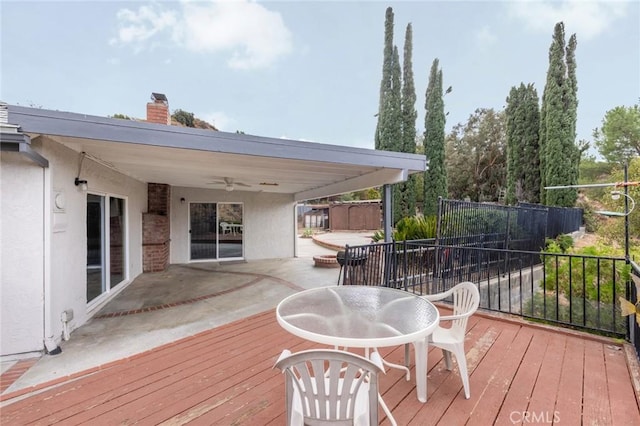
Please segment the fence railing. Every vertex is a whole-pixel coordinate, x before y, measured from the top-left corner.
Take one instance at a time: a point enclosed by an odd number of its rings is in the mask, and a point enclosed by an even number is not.
[[[437,238],[440,244],[444,244],[444,239],[455,238],[471,242],[479,236],[499,236],[503,241],[502,248],[508,249],[538,251],[543,249],[545,245],[545,238],[554,238],[561,234],[565,234],[578,231],[582,223],[583,210],[578,208],[551,207],[534,204],[521,203],[516,206],[510,206],[454,200],[440,199],[438,215]]]
[[[630,330],[629,336],[632,344],[634,345],[636,352],[640,359],[640,327],[636,319],[636,315],[631,315],[628,322]],[[638,286],[632,281],[629,287],[629,297],[626,299],[637,305],[639,295]],[[631,273],[635,278],[636,280],[640,281],[640,265],[639,265],[633,261],[630,262],[631,268]]]
[[[436,244],[435,240],[414,241],[383,243],[360,246],[347,246],[342,261],[340,284],[355,284],[393,287],[418,294],[431,294],[445,291],[461,281],[471,281],[477,284],[481,295],[480,308],[518,315],[528,318],[625,338],[629,330],[626,318],[622,317],[618,300],[619,296],[628,296],[626,286],[630,272],[624,258],[579,255],[505,249],[501,248]]]

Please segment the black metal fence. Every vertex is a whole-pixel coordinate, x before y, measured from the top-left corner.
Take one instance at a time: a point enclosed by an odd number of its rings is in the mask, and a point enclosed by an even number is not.
[[[628,336],[628,320],[621,315],[619,296],[628,296],[626,286],[630,271],[623,258],[590,256],[507,249],[490,245],[480,246],[469,244],[437,244],[435,240],[422,240],[347,247],[343,257],[339,283],[393,287],[418,294],[430,294],[442,292],[462,281],[471,281],[477,284],[481,295],[480,308],[519,315],[528,318],[620,337]],[[636,329],[636,339],[640,337]]]
[[[582,209],[572,208],[550,207],[532,204],[521,204],[517,206],[509,206],[441,199],[439,206],[437,240],[439,244],[452,245],[468,245],[506,249],[532,251],[540,251],[545,248],[545,238],[554,238],[561,234],[571,233],[578,230],[582,224]]]
[[[517,205],[526,208],[534,208],[545,209],[547,212],[547,223],[545,235],[549,238],[554,238],[559,235],[571,233],[578,230],[583,223],[583,209],[577,208],[550,206],[544,206],[536,204],[526,203],[520,203]]]

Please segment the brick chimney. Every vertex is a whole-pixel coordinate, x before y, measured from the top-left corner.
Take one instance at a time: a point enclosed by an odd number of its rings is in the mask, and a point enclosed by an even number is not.
[[[171,118],[170,116],[167,97],[163,94],[159,93],[152,93],[151,98],[152,102],[147,103],[147,122],[169,125],[171,124]]]

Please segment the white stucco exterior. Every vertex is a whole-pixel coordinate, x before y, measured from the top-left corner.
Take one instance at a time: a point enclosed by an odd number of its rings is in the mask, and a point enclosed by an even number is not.
[[[2,354],[38,351],[43,349],[44,320],[43,316],[44,268],[44,243],[43,200],[45,177],[45,170],[16,153],[1,152],[0,157],[0,241],[2,241],[0,255],[0,277],[2,284],[0,288],[0,349]]]
[[[9,357],[55,349],[65,334],[61,313],[73,311],[73,320],[67,324],[69,332],[85,323],[118,293],[128,286],[145,269],[145,250],[150,250],[149,236],[165,235],[166,223],[163,217],[161,231],[143,226],[143,214],[162,215],[156,211],[148,212],[149,188],[169,188],[169,262],[176,264],[190,262],[189,203],[242,203],[243,258],[247,260],[286,258],[295,256],[295,203],[301,200],[327,196],[405,181],[410,172],[423,172],[427,165],[424,156],[195,129],[8,105],[8,122],[0,125],[0,356]],[[87,263],[109,268],[110,251],[101,252],[92,245],[91,255],[103,256],[102,261],[88,261],[88,194],[92,211],[97,207],[106,214],[109,197],[124,201],[125,211],[104,218],[102,229],[99,225],[101,214],[90,213],[92,241],[109,245],[112,237],[116,238],[114,259],[119,259],[120,244],[126,250],[124,281],[101,294],[99,284],[91,287],[97,296],[87,304]],[[238,182],[235,190],[211,189],[211,181]],[[89,183],[86,191],[75,184],[76,177]],[[113,219],[115,234],[107,234]],[[143,248],[143,229],[148,234]]]
[[[107,302],[142,273],[142,215],[147,209],[147,184],[113,170],[88,158],[82,159],[78,153],[47,137],[40,137],[32,142],[31,147],[49,161],[49,168],[43,168],[16,153],[2,153],[2,283],[0,296],[2,305],[1,355],[5,356],[45,350],[44,343],[47,338],[59,345],[63,335],[62,311],[72,309],[75,317],[69,325],[69,332],[85,323]],[[295,212],[293,198],[287,194],[264,193],[180,187],[172,187],[171,192],[171,228],[170,263],[189,263],[189,224],[188,207],[190,202],[217,203],[243,203],[244,258],[248,260],[294,256]],[[112,195],[126,200],[128,272],[125,282],[88,304],[86,269],[87,249],[86,230],[86,201],[88,194]],[[78,175],[88,182],[88,191],[84,191],[73,183]]]
[[[293,245],[295,229],[294,203],[290,195],[278,194],[273,194],[239,191],[227,192],[223,190],[213,190],[179,187],[173,187],[171,194],[171,235],[170,258],[171,263],[189,263],[189,203],[243,203],[243,217],[244,257],[248,260],[285,257],[294,257]],[[185,203],[181,203],[181,198],[185,198]]]
[[[89,182],[89,190],[86,192],[74,185],[81,159],[77,153],[52,140],[42,137],[32,142],[32,148],[49,160],[49,168],[43,168],[16,153],[3,152],[1,159],[2,281],[0,288],[1,320],[0,350],[2,356],[44,350],[44,341],[48,338],[59,344],[63,334],[62,311],[72,309],[75,317],[68,326],[70,331],[86,322],[96,311],[142,272],[142,214],[147,208],[147,188],[145,184],[87,159],[83,160],[81,176]],[[126,199],[127,205],[126,219],[127,223],[128,279],[113,290],[104,294],[88,305],[86,294],[86,198],[88,192],[103,195],[114,195]]]

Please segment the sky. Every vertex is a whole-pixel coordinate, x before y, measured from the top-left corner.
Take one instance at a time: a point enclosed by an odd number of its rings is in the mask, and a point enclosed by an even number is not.
[[[152,91],[166,94],[171,112],[179,108],[215,125],[218,130],[373,149],[382,69],[385,10],[391,5],[395,15],[394,41],[402,55],[406,25],[413,27],[413,68],[417,99],[417,131],[424,132],[425,94],[431,63],[437,57],[442,68],[444,85],[453,89],[444,97],[448,131],[457,123],[464,123],[477,108],[503,109],[510,87],[533,82],[541,98],[548,66],[548,54],[555,23],[564,22],[567,42],[573,32],[577,37],[578,120],[577,139],[592,140],[592,129],[601,126],[605,112],[617,106],[638,104],[640,96],[640,1],[630,1],[383,1],[65,1],[0,0],[0,100],[10,104],[104,116],[121,114],[144,119]]]

